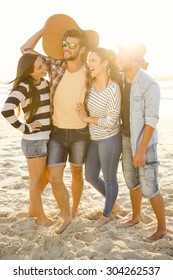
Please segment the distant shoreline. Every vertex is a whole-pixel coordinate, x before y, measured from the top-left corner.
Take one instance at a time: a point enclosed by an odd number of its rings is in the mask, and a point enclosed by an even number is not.
[[[173,81],[173,76],[153,76],[155,80],[160,81]]]

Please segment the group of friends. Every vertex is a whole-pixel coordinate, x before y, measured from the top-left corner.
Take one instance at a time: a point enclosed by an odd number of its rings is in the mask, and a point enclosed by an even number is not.
[[[16,74],[11,91],[2,109],[1,113],[12,126],[22,132],[21,148],[26,158],[29,174],[30,183],[29,188],[30,203],[28,215],[35,218],[38,224],[48,226],[53,224],[53,220],[46,215],[42,203],[42,193],[49,182],[61,213],[62,223],[56,231],[57,235],[63,232],[78,214],[78,209],[82,195],[84,184],[83,166],[85,166],[85,178],[104,198],[104,205],[101,217],[94,223],[94,227],[100,227],[109,222],[111,213],[120,207],[117,202],[118,191],[117,170],[121,154],[122,156],[122,168],[125,181],[130,193],[132,209],[132,216],[130,220],[120,223],[117,227],[129,227],[141,222],[141,207],[142,197],[149,199],[157,221],[157,229],[144,240],[150,243],[159,240],[166,234],[165,210],[164,201],[158,185],[158,165],[157,148],[158,136],[156,127],[159,117],[160,90],[158,84],[143,69],[147,69],[147,63],[144,58],[147,49],[143,44],[137,43],[130,46],[122,45],[117,46],[118,52],[99,47],[99,37],[96,31],[90,30],[82,30],[72,18],[66,15],[58,14],[50,17],[46,22],[43,28],[33,35],[21,48],[22,55],[19,60]],[[72,180],[71,188],[72,192],[72,204],[70,208],[69,193],[65,185],[64,172],[68,160],[69,161]],[[34,49],[41,38],[45,55],[38,53]],[[20,108],[23,112],[24,122],[19,118]]]

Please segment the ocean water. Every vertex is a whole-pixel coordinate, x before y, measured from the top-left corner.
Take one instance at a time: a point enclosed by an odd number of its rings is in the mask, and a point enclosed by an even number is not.
[[[173,116],[173,80],[169,81],[160,81],[158,82],[160,86],[161,92],[161,96],[160,111],[160,115],[169,115]],[[2,108],[4,103],[7,98],[10,91],[10,89],[12,85],[10,84],[6,84],[0,83],[0,109]]]

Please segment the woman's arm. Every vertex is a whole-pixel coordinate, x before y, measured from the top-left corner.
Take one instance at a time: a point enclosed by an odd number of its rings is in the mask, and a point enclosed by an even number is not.
[[[20,49],[22,53],[23,53],[27,52],[28,48],[31,52],[32,49],[33,51],[35,47],[42,36],[44,31],[44,27],[41,29],[27,40],[24,44]]]
[[[98,118],[95,118],[89,117],[86,111],[83,103],[79,103],[77,107],[77,112],[81,120],[87,123],[88,123],[98,126]]]

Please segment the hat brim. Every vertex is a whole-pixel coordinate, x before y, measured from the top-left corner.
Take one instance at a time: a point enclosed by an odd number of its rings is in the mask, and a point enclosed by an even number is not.
[[[135,59],[136,60],[142,60],[146,52],[146,47],[141,43],[136,43],[132,44],[122,44],[117,45],[117,48],[122,52],[131,58]]]
[[[130,58],[138,62],[139,67],[145,70],[148,68],[148,64],[149,64],[144,58],[144,56],[146,52],[146,47],[141,43],[134,43],[136,44],[126,45],[128,44],[117,45],[118,50],[126,55]]]
[[[44,52],[49,56],[56,59],[62,59],[64,58],[62,46],[62,42],[64,35],[64,33],[68,30],[73,29],[82,30],[74,20],[70,17],[66,15],[62,14],[56,14],[50,17],[49,17],[47,21],[46,22],[42,39],[42,43]],[[97,47],[99,43],[99,36],[97,32],[93,30],[83,30],[87,39],[87,51],[85,54],[85,59],[87,55],[87,52],[91,50],[92,49]]]

